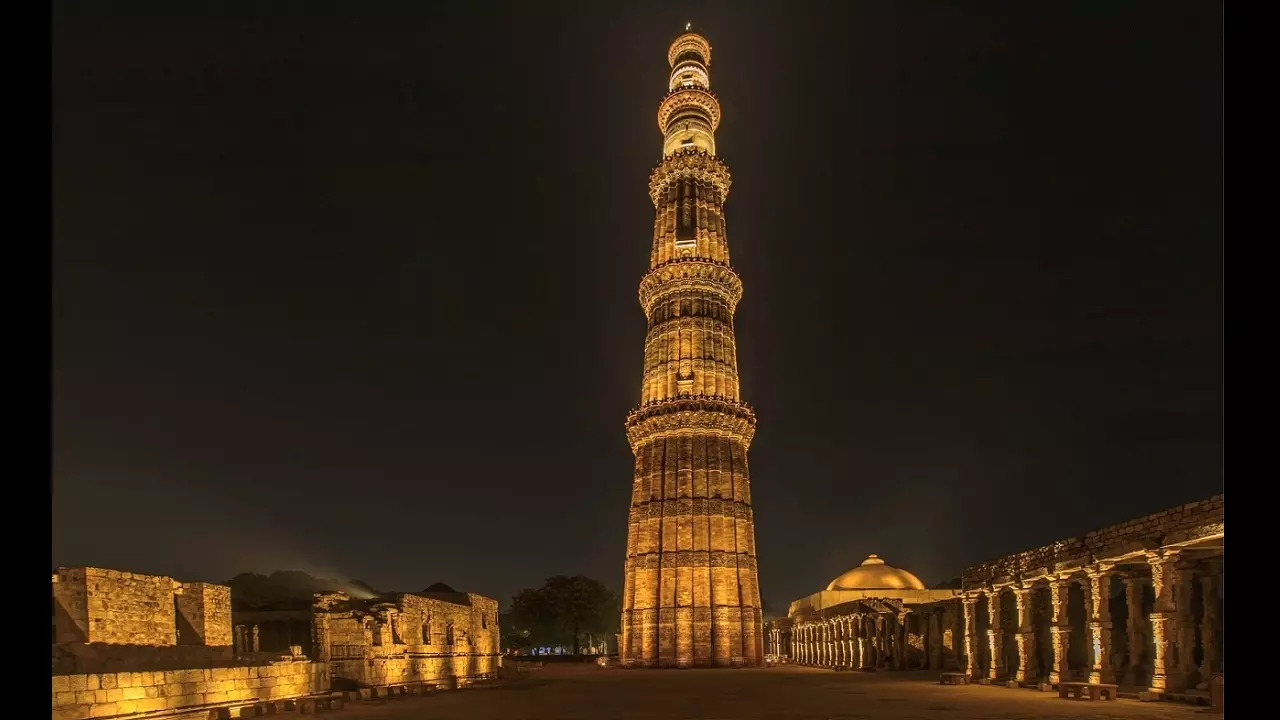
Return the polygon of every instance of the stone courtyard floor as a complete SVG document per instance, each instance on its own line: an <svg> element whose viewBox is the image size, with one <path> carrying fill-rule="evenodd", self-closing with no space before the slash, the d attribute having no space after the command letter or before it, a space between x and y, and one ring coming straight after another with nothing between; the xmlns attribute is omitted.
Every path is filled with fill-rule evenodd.
<svg viewBox="0 0 1280 720"><path fill-rule="evenodd" d="M937 684L937 673L842 673L797 666L731 670L642 670L602 669L586 663L579 665L550 665L530 674L529 678L504 687L465 690L371 703L350 703L332 716L337 720L871 720L881 718L900 720L1125 719L1213 720L1205 708L1171 703L1146 703L1123 699L1112 701L1062 700L1054 693L982 685L944 686Z"/></svg>

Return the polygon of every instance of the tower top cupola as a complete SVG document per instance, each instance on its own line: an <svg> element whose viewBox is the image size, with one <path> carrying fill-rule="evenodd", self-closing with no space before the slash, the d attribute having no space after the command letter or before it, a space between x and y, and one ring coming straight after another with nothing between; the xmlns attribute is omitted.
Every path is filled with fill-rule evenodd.
<svg viewBox="0 0 1280 720"><path fill-rule="evenodd" d="M720 121L720 108L717 100L710 90L711 46L707 39L700 34L689 31L691 24L686 24L686 32L675 39L668 48L668 62L672 69L668 86L668 93L660 105L658 116L659 129L664 134L663 155L669 155L678 150L696 148L715 155L714 133Z"/></svg>

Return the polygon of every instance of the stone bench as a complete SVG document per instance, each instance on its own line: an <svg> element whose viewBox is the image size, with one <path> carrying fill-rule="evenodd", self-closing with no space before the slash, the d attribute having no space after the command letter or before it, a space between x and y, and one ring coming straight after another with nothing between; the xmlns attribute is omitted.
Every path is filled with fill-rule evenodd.
<svg viewBox="0 0 1280 720"><path fill-rule="evenodd" d="M1111 684L1098 684L1083 682L1059 682L1059 698L1071 698L1084 699L1087 692L1087 699L1092 700L1104 699L1109 700L1115 700L1119 685Z"/></svg>
<svg viewBox="0 0 1280 720"><path fill-rule="evenodd" d="M940 684L947 685L961 685L969 683L969 677L966 673L954 672L949 673L942 673L940 677Z"/></svg>

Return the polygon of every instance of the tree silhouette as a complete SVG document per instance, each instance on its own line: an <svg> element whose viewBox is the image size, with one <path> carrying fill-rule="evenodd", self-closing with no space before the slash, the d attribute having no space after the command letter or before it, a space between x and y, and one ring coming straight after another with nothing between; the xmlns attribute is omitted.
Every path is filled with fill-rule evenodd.
<svg viewBox="0 0 1280 720"><path fill-rule="evenodd" d="M580 639L583 633L608 635L617 632L620 616L620 606L615 595L598 581L581 575L571 576L558 575L548 578L541 587L521 590L512 600L511 615L516 635L527 639L533 645L567 645L572 647L574 655L580 652Z"/></svg>

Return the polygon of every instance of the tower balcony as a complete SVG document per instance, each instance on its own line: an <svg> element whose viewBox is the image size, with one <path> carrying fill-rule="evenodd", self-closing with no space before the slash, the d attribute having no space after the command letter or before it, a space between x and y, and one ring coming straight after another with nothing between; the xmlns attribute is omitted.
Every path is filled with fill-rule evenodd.
<svg viewBox="0 0 1280 720"><path fill-rule="evenodd" d="M668 187L674 182L688 178L706 184L713 185L720 194L720 203L726 200L731 184L731 174L726 164L720 159L703 148L695 147L685 147L671 152L651 171L649 183L649 194L656 209L660 205Z"/></svg>
<svg viewBox="0 0 1280 720"><path fill-rule="evenodd" d="M755 413L747 404L720 397L700 395L683 397L647 403L629 413L625 425L629 441L634 451L648 441L663 437L700 434L724 436L739 440L748 447L754 435L756 423Z"/></svg>
<svg viewBox="0 0 1280 720"><path fill-rule="evenodd" d="M655 303L664 297L673 293L694 292L712 293L724 298L732 313L743 294L741 280L728 264L697 257L679 257L656 266L642 278L639 289L639 299L646 316L650 315Z"/></svg>

